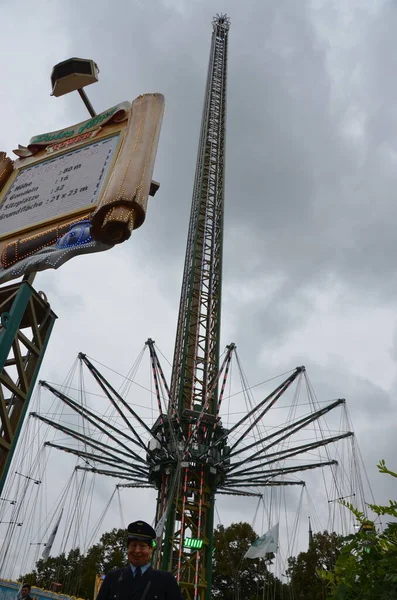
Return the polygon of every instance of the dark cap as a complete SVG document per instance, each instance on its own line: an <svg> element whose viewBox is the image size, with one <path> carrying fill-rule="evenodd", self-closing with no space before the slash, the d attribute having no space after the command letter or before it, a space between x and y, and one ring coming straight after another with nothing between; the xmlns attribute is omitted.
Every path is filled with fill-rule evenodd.
<svg viewBox="0 0 397 600"><path fill-rule="evenodd" d="M136 521L128 525L128 542L133 540L146 542L150 545L156 538L156 533L154 529L147 523L143 521Z"/></svg>

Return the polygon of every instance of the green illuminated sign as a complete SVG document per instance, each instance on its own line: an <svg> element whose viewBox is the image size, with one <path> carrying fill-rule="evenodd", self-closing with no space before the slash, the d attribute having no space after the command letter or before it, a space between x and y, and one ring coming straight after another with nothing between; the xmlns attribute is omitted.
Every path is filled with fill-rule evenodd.
<svg viewBox="0 0 397 600"><path fill-rule="evenodd" d="M185 548L186 547L196 549L201 549L203 545L203 540L194 538L190 538L186 537L188 538L184 538L183 544Z"/></svg>
<svg viewBox="0 0 397 600"><path fill-rule="evenodd" d="M99 125L110 118L116 111L117 107L115 107L105 112L96 116L82 124L80 127L76 127L72 129L66 129L58 132L42 134L34 138L29 142L32 144L55 141L70 137L75 135L79 135L85 131L90 130Z"/></svg>
<svg viewBox="0 0 397 600"><path fill-rule="evenodd" d="M39 135L32 138L29 143L29 146L41 145L45 146L53 142L63 141L64 139L73 137L92 130L101 126L108 122L120 112L120 117L123 111L125 115L130 107L129 103L124 102L124 103L119 104L88 120L79 124L65 129ZM118 121L123 120L119 118Z"/></svg>

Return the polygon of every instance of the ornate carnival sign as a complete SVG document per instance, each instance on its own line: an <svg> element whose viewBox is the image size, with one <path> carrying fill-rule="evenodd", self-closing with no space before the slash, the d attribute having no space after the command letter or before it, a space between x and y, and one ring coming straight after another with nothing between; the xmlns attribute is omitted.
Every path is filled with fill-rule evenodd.
<svg viewBox="0 0 397 600"><path fill-rule="evenodd" d="M0 283L19 277L27 273L58 267L76 255L106 250L128 239L133 230L141 226L145 219L149 193L154 194L159 185L151 182L164 108L164 97L160 94L145 94L135 99L131 104L127 102L117 105L86 121L58 131L34 136L26 147L20 146L13 152L20 158L14 162L0 152Z"/></svg>

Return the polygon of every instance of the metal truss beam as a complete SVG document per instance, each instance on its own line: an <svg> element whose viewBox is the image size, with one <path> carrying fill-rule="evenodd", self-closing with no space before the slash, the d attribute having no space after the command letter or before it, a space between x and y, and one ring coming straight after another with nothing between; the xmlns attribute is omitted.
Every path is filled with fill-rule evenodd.
<svg viewBox="0 0 397 600"><path fill-rule="evenodd" d="M262 498L263 494L252 492L247 492L230 489L229 491L219 490L217 490L217 495L229 495L238 496L257 497Z"/></svg>
<svg viewBox="0 0 397 600"><path fill-rule="evenodd" d="M80 470L94 473L111 477L119 479L123 479L128 480L132 482L147 484L147 478L142 479L142 480L131 475L123 473L124 472L111 471L100 469L93 467L86 467L78 465L75 470ZM147 486L150 487L152 486Z"/></svg>
<svg viewBox="0 0 397 600"><path fill-rule="evenodd" d="M117 490L119 488L139 488L154 489L154 486L146 483L142 484L131 483L127 483L125 484L117 484L116 486Z"/></svg>
<svg viewBox="0 0 397 600"><path fill-rule="evenodd" d="M45 446L53 448L71 454L75 455L81 458L89 464L89 461L109 466L116 467L121 471L125 471L131 475L138 475L147 476L147 472L137 470L131 467L131 462L128 462L117 457L113 458L107 458L103 456L68 447L50 442L45 442Z"/></svg>
<svg viewBox="0 0 397 600"><path fill-rule="evenodd" d="M177 446L177 438L174 431L174 422L176 423L179 437L185 440L183 431L179 416L178 411L172 399L168 385L158 357L155 348L155 342L150 338L145 342L149 349L151 361L153 378L159 413L159 428L156 428L160 434L164 448L168 454L166 442L167 442L166 422L168 425L168 431L174 443L175 447ZM162 405L162 396L160 392L160 385L163 387L166 393L168 404L166 413L163 412Z"/></svg>
<svg viewBox="0 0 397 600"><path fill-rule="evenodd" d="M32 417L37 419L66 434L87 446L91 447L109 456L115 456L111 454L109 446L97 440L94 440L90 437L73 430L65 426L55 422L34 412L30 413ZM124 456L128 458L132 458L130 454L121 450L116 448L112 448L113 452L115 452L119 455ZM136 466L138 468L144 472L144 468ZM145 463L143 459L140 460Z"/></svg>
<svg viewBox="0 0 397 600"><path fill-rule="evenodd" d="M219 419L219 413L223 397L224 390L226 383L230 366L232 355L236 347L234 343L227 346L227 351L220 369L208 392L207 398L203 404L200 413L190 431L189 439L185 447L185 456L193 444L193 443L197 441L197 434L199 431L209 407L209 399L212 398L213 392L217 386L222 374L224 374L220 395L217 404L215 419L213 419L213 426L209 430L207 445L208 445L216 429Z"/></svg>
<svg viewBox="0 0 397 600"><path fill-rule="evenodd" d="M227 68L227 53L229 21L224 15L214 19L212 40L197 162L181 295L171 385L171 396L177 399L180 415L185 408L194 409L195 405L202 407L207 400L210 404L208 411L215 415L217 390L213 390L212 398L208 399L208 392L219 371L219 337L221 302L224 180Z"/></svg>
<svg viewBox="0 0 397 600"><path fill-rule="evenodd" d="M324 461L316 463L309 463L304 465L300 465L288 467L283 467L272 469L264 470L256 476L252 476L252 474L244 475L239 477L235 474L227 479L226 477L225 485L233 485L237 483L245 483L247 487L253 485L257 485L256 481L263 481L263 478L295 473L308 470L315 469L327 466L337 465L338 464L336 460L332 460L330 461Z"/></svg>
<svg viewBox="0 0 397 600"><path fill-rule="evenodd" d="M111 440L116 443L129 453L139 462L144 463L145 461L135 452L131 450L131 448L122 442L114 435L108 432L112 431L125 438L131 443L140 446L142 445L135 440L94 413L87 408L76 402L63 393L44 381L39 381L40 385L45 388L80 415L88 422L95 426L98 430L105 434Z"/></svg>
<svg viewBox="0 0 397 600"><path fill-rule="evenodd" d="M129 420L120 408L119 404L131 414L147 432L151 435L151 430L147 425L114 388L92 363L85 354L80 353L79 358L87 367L120 416L136 438L138 443L144 450L150 454L150 450L146 446L137 432Z"/></svg>
<svg viewBox="0 0 397 600"><path fill-rule="evenodd" d="M253 423L249 425L245 432L241 436L233 445L231 449L238 445L248 434L287 389L304 370L304 367L297 367L291 375L290 375L265 398L234 425L221 437L216 442L212 444L211 449L222 443L227 438L236 431L254 415L259 410L265 405L265 409L256 417Z"/></svg>
<svg viewBox="0 0 397 600"><path fill-rule="evenodd" d="M282 480L277 480L266 479L251 485L255 487L277 487L298 485L305 486L305 481L301 480L292 481ZM230 484L234 487L250 487L245 483L238 483L236 484ZM221 490L228 490L228 488L225 484L225 487L218 488Z"/></svg>
<svg viewBox="0 0 397 600"><path fill-rule="evenodd" d="M304 367L298 367L293 374L264 400L255 407L245 416L230 430L229 435L244 422L250 419L252 415L260 410L264 404L265 408L260 412L249 426L237 440L231 445L230 450L232 456L233 450L239 445L270 410L293 383L297 377L299 377L304 370Z"/></svg>
<svg viewBox="0 0 397 600"><path fill-rule="evenodd" d="M34 386L46 349L56 317L44 295L35 291L28 282L23 282L0 288L0 495L4 485L8 471Z"/></svg>
<svg viewBox="0 0 397 600"><path fill-rule="evenodd" d="M231 470L233 470L267 452L267 450L288 438L308 425L342 404L345 404L345 399L340 399L317 411L316 411L267 436L261 440L261 444L272 440L272 442L262 448L247 458L234 464ZM258 446L258 442L256 441L246 446L242 447L230 454L230 458L240 454L246 451L254 448Z"/></svg>
<svg viewBox="0 0 397 600"><path fill-rule="evenodd" d="M246 463L252 465L249 467L235 472L232 476L250 474L262 472L263 468L268 465L294 457L329 444L352 436L353 432L347 432L347 433L334 436L330 438L326 438L317 442L305 444L288 449L268 454L264 457L258 457ZM262 463L258 466L257 464L252 464L259 461Z"/></svg>
<svg viewBox="0 0 397 600"><path fill-rule="evenodd" d="M175 497L175 520L172 534L169 540L172 546L170 561L168 568L175 573L186 598L191 599L203 597L206 592L208 580L208 574L207 570L209 559L208 552L212 556L212 540L214 493L213 486L209 485L204 468L200 469L194 468L183 468L178 493ZM183 546L185 537L190 537L202 540L203 545L199 552ZM209 521L211 528L206 526Z"/></svg>

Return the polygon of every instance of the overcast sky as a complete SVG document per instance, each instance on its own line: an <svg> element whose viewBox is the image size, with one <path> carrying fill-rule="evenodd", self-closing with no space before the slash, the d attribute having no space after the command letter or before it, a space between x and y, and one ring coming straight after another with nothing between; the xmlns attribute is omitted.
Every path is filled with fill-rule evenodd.
<svg viewBox="0 0 397 600"><path fill-rule="evenodd" d="M236 342L251 385L305 363L320 401L346 396L356 434L378 502L397 496L391 484L376 472L376 463L383 458L395 469L396 375L397 238L396 233L397 156L397 56L395 52L397 5L391 0L248 0L244 3L233 0L177 0L125 1L43 0L15 2L1 1L3 55L0 94L0 149L9 152L35 135L85 120L86 111L77 94L56 99L49 96L52 65L72 56L95 59L100 69L100 82L86 90L97 112L146 92L164 93L166 107L154 176L162 185L156 197L150 200L146 223L123 245L103 254L75 258L59 270L38 274L34 286L45 291L58 318L40 376L55 383L63 381L77 353L81 351L126 374L148 336L153 338L170 361L172 354L211 33L212 14L226 11L232 20L229 45L226 187L222 344ZM136 506L149 521L155 508L144 500L134 501L128 519L138 517ZM226 510L225 521L240 520L241 513ZM114 481L100 489L113 490ZM112 513L118 527L117 506Z"/></svg>

